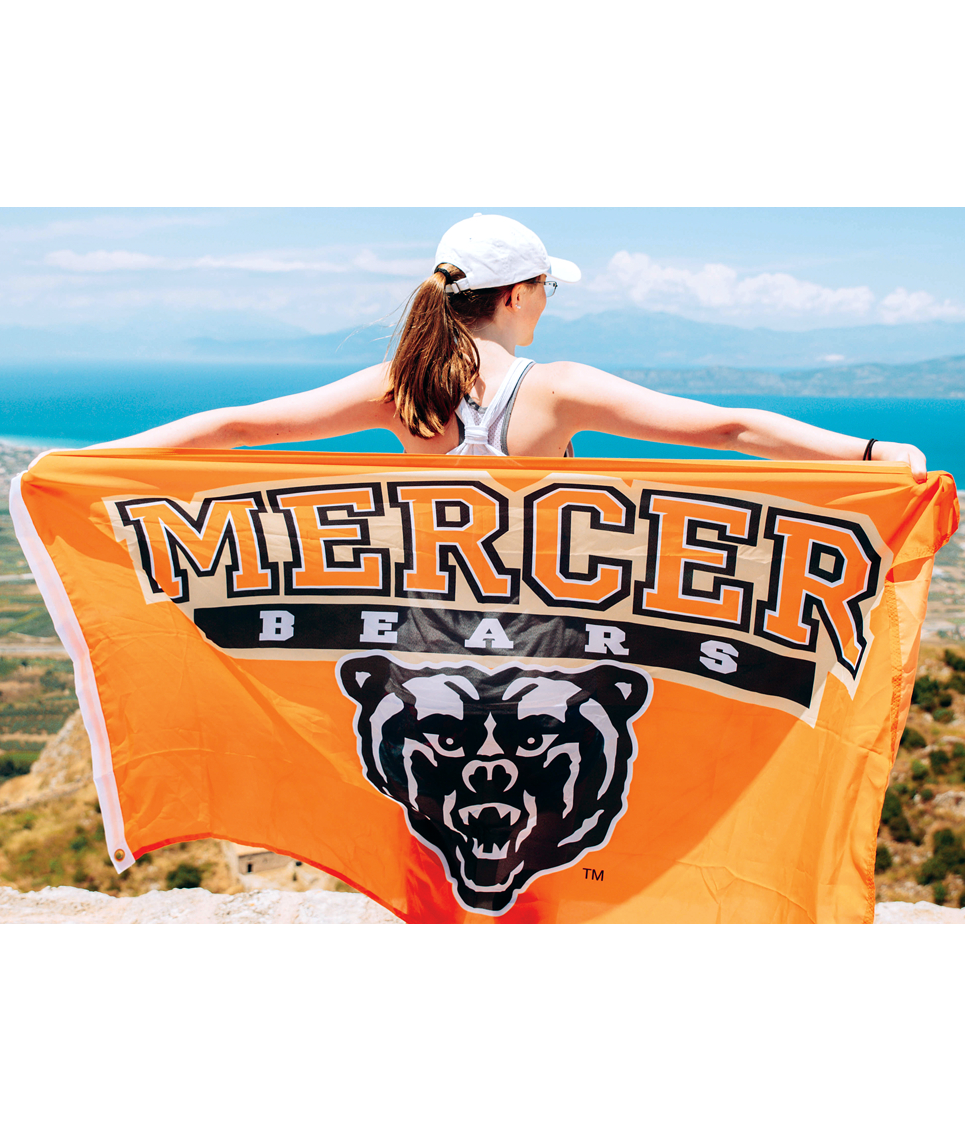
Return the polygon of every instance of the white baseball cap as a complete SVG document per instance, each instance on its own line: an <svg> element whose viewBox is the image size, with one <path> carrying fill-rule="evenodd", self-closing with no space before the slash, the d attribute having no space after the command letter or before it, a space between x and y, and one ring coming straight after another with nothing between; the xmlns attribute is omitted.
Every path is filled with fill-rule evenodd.
<svg viewBox="0 0 965 1132"><path fill-rule="evenodd" d="M436 251L436 264L448 263L458 267L466 276L447 285L445 290L449 293L511 285L542 274L567 282L578 282L581 277L580 268L570 261L549 256L541 240L529 229L517 221L500 215L475 213L472 217L456 223L443 236Z"/></svg>

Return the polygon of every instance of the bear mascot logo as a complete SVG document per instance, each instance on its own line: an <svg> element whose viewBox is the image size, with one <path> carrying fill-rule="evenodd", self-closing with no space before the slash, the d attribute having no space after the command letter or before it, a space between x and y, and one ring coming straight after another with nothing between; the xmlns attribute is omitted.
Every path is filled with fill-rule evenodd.
<svg viewBox="0 0 965 1132"><path fill-rule="evenodd" d="M345 656L336 668L340 687L357 705L355 728L365 776L372 785L403 807L411 833L440 857L459 903L469 911L496 916L506 913L533 877L572 866L588 852L605 845L625 807L636 743L632 723L648 708L653 682L643 670L611 661L581 668L526 667L514 662L490 670L473 663L411 666L381 652Z"/></svg>

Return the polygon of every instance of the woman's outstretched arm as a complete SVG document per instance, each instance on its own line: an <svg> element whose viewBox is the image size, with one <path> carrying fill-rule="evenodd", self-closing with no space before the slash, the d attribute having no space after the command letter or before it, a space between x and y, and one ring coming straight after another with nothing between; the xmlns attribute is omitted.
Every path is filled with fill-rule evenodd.
<svg viewBox="0 0 965 1132"><path fill-rule="evenodd" d="M746 408L723 408L650 390L596 369L576 363L557 363L552 368L559 378L560 411L570 416L574 432L584 429L666 443L735 451L758 457L788 460L861 460L869 437L861 438L826 430L769 411ZM877 439L871 457L876 461L907 462L917 483L926 477L925 454L910 444Z"/></svg>
<svg viewBox="0 0 965 1132"><path fill-rule="evenodd" d="M313 440L379 427L390 427L393 406L381 404L380 399L385 389L385 364L379 364L313 390L243 406L214 409L182 418L128 437L90 446L94 448L113 447L178 447L227 448Z"/></svg>

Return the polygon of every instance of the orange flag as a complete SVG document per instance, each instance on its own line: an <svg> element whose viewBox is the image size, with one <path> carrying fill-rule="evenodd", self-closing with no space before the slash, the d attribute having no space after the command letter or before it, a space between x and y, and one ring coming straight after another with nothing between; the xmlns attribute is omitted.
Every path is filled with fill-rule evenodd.
<svg viewBox="0 0 965 1132"><path fill-rule="evenodd" d="M905 466L885 464L526 459L107 449L42 455L14 485L10 501L18 535L75 668L110 852L120 871L158 845L209 836L260 846L313 864L357 887L409 922L871 922L876 831L884 793L909 703L933 557L958 526L958 502L952 477L938 472L916 486Z"/></svg>

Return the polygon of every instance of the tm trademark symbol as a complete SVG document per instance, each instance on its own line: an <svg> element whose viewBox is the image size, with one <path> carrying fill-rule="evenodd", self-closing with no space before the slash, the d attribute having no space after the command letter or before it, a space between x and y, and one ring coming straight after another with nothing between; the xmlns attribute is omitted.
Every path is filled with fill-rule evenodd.
<svg viewBox="0 0 965 1132"><path fill-rule="evenodd" d="M595 881L603 881L604 877L604 869L597 870L589 868L584 868L585 879L591 879Z"/></svg>

